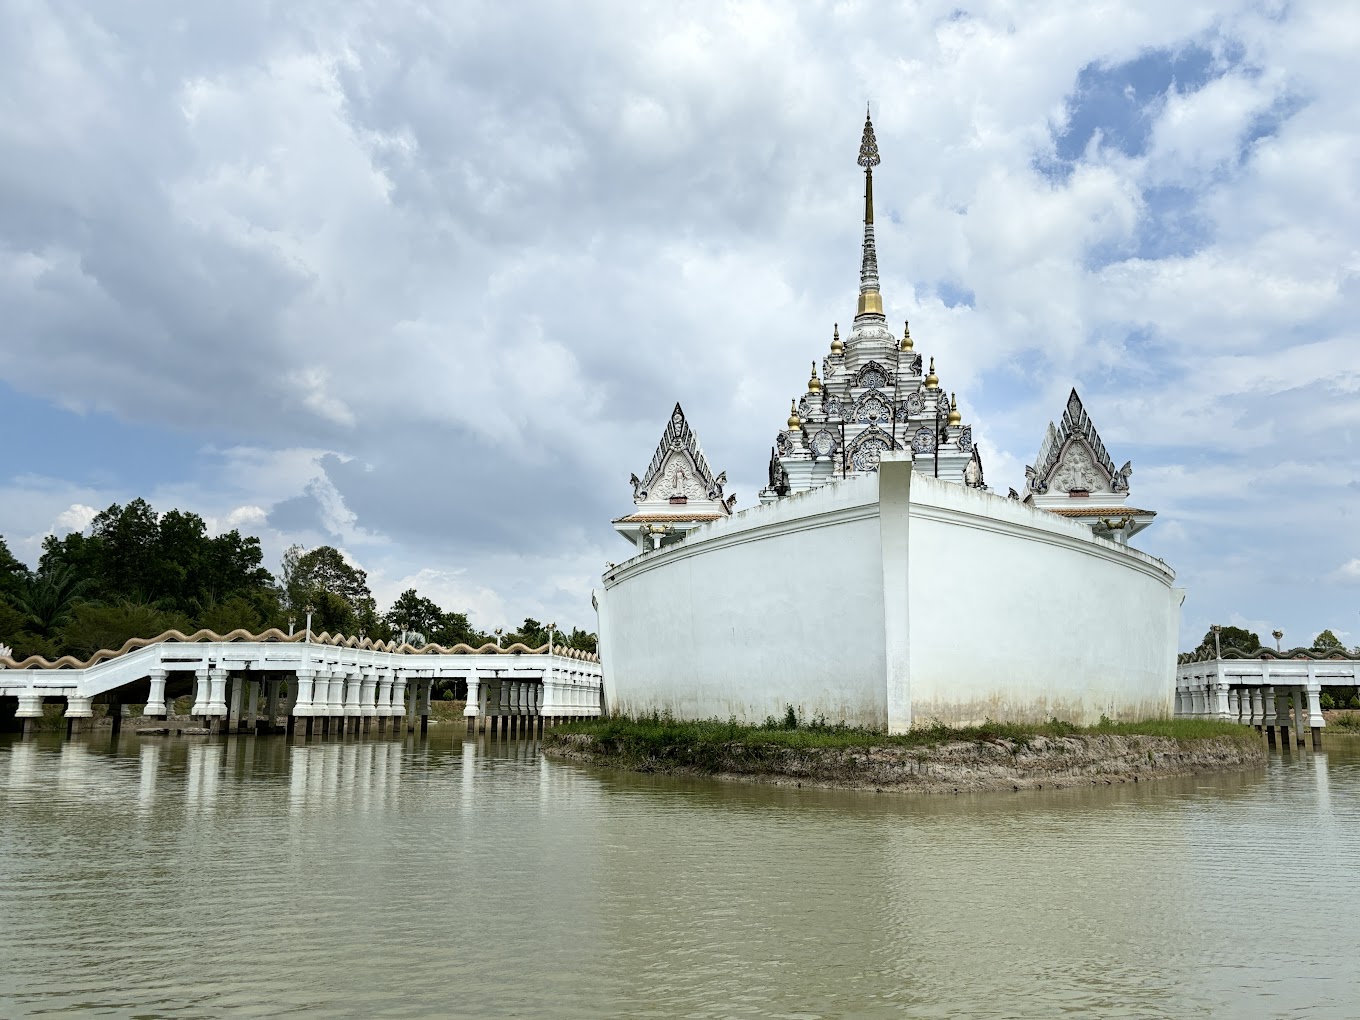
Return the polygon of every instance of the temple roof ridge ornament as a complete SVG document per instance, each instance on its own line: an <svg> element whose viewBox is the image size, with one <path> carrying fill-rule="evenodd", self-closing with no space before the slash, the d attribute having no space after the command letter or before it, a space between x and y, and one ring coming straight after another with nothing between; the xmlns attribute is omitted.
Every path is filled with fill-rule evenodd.
<svg viewBox="0 0 1360 1020"><path fill-rule="evenodd" d="M1051 421L1032 470L1037 478L1046 480L1055 466L1068 440L1075 435L1081 437L1090 449L1098 464L1110 477L1113 482L1121 474L1125 479L1131 472L1131 462L1125 465L1126 475L1123 469L1117 470L1083 404L1075 387L1071 390L1061 422L1061 427L1055 427Z"/></svg>
<svg viewBox="0 0 1360 1020"><path fill-rule="evenodd" d="M635 492L651 490L671 453L681 451L687 453L701 481L709 489L717 488L721 495L721 486L715 478L700 447L697 437L689 425L679 401L677 402L646 473L639 483L633 475ZM724 471L722 482L726 481Z"/></svg>

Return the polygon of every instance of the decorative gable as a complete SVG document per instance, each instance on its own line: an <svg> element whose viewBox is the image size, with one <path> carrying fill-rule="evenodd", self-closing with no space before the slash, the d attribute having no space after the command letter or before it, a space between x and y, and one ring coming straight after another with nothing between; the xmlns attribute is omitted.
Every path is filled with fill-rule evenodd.
<svg viewBox="0 0 1360 1020"><path fill-rule="evenodd" d="M706 500L722 502L726 476L724 472L715 477L711 471L679 403L677 403L644 477L631 476L635 504L676 500L695 501Z"/></svg>
<svg viewBox="0 0 1360 1020"><path fill-rule="evenodd" d="M1060 425L1050 423L1034 464L1025 468L1029 496L1100 497L1121 502L1128 492L1128 479L1132 472L1131 462L1117 470L1075 388L1070 393Z"/></svg>

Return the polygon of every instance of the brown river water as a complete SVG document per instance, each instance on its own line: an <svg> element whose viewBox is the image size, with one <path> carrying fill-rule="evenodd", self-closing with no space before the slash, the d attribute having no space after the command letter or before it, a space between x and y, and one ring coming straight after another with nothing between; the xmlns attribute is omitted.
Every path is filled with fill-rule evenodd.
<svg viewBox="0 0 1360 1020"><path fill-rule="evenodd" d="M0 736L0 1017L783 1017L1171 1017L1360 1018L1360 738L1327 733L1325 753L1275 754L1263 771L1125 786L948 797L817 791L638 776L549 762L531 741L505 742L436 728L427 740L289 743L285 738L43 738L25 743Z"/></svg>

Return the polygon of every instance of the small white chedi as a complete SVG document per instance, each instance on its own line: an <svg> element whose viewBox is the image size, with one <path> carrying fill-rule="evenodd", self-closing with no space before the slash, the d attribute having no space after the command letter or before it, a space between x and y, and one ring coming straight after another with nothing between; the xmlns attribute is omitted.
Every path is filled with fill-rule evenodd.
<svg viewBox="0 0 1360 1020"><path fill-rule="evenodd" d="M776 437L759 506L733 514L734 498L724 494L725 473L713 476L678 403L644 478L633 477L635 511L612 522L639 552L609 570L596 594L606 707L613 712L762 721L792 708L802 717L900 732L920 723L1066 719L1077 722L1171 715L1181 592L1168 565L1126 545L1155 515L1127 505L1130 465L1116 469L1074 389L1059 427L1051 424L1023 494L994 495L984 483L981 457L954 397L941 386L934 359L923 360L905 324L899 338L888 327L880 293L873 216L873 169L881 162L872 125L866 116L858 161L865 174L864 227L856 314L845 338L833 327L830 348Z"/></svg>

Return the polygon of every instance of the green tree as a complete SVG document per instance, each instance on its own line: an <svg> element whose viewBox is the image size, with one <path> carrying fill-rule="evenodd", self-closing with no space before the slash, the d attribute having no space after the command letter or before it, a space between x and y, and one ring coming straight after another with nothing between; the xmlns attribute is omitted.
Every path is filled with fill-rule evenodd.
<svg viewBox="0 0 1360 1020"><path fill-rule="evenodd" d="M0 599L14 595L21 589L28 575L28 571L24 564L13 556L4 539L0 535Z"/></svg>
<svg viewBox="0 0 1360 1020"><path fill-rule="evenodd" d="M187 631L192 628L188 618L182 614L164 611L146 603L120 602L110 605L83 602L73 610L70 620L60 630L60 643L65 652L84 659L100 649L117 650L132 637L153 638L171 629Z"/></svg>
<svg viewBox="0 0 1360 1020"><path fill-rule="evenodd" d="M574 627L571 633L566 639L566 644L573 649L593 653L598 653L598 637L595 633L585 631L579 628Z"/></svg>
<svg viewBox="0 0 1360 1020"><path fill-rule="evenodd" d="M368 585L366 572L345 562L343 555L332 546L321 546L305 552L297 545L284 553L282 575L285 602L299 618L310 609L313 613L313 631L348 635L376 632L381 623Z"/></svg>
<svg viewBox="0 0 1360 1020"><path fill-rule="evenodd" d="M1219 635L1219 648L1225 652L1230 648L1236 649L1244 653L1253 653L1262 647L1257 634L1235 626L1222 626ZM1207 632L1199 647L1210 654L1215 652L1215 636L1212 626Z"/></svg>
<svg viewBox="0 0 1360 1020"><path fill-rule="evenodd" d="M1315 637L1310 650L1317 652L1345 651L1345 646L1337 636L1329 629L1325 629Z"/></svg>
<svg viewBox="0 0 1360 1020"><path fill-rule="evenodd" d="M83 602L94 587L91 579L79 576L74 567L58 564L28 576L18 594L10 601L24 616L27 629L37 636L55 639L59 630L69 621L74 610Z"/></svg>
<svg viewBox="0 0 1360 1020"><path fill-rule="evenodd" d="M429 641L434 641L433 636L442 629L445 614L441 608L431 600L418 594L414 589L407 589L396 600L386 616L388 623L396 631L415 631Z"/></svg>

